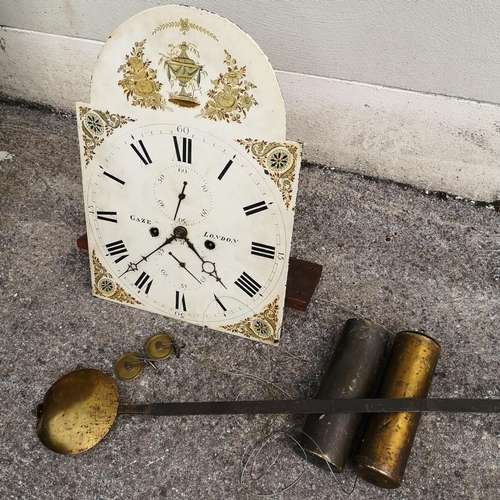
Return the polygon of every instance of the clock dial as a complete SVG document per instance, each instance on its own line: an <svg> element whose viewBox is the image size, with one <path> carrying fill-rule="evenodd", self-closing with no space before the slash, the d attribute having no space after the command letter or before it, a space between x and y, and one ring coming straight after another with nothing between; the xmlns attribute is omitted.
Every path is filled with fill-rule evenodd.
<svg viewBox="0 0 500 500"><path fill-rule="evenodd" d="M285 108L276 77L266 56L249 36L231 22L209 12L189 7L169 5L148 9L127 20L112 33L101 50L92 73L89 104L77 103L78 126L93 292L99 297L274 345L280 338L301 145L285 141Z"/></svg>
<svg viewBox="0 0 500 500"><path fill-rule="evenodd" d="M178 125L163 124L138 127L114 137L93 157L88 174L87 209L88 223L97 257L116 283L138 302L136 306L212 328L221 329L258 313L282 294L286 277L290 223L285 222L283 201L279 189L269 180L267 171L236 145L226 144L207 133Z"/></svg>

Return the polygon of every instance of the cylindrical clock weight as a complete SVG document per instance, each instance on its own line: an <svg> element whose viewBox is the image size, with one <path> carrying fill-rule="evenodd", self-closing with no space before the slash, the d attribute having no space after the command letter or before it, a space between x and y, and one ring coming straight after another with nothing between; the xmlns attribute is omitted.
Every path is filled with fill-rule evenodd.
<svg viewBox="0 0 500 500"><path fill-rule="evenodd" d="M421 415L421 413L390 413L371 415L364 433L361 445L354 460L354 468L359 477L382 488L398 488L401 484ZM421 333L405 331L397 334L381 384L378 397L383 398L426 398L441 350L439 345L431 338Z"/></svg>
<svg viewBox="0 0 500 500"><path fill-rule="evenodd" d="M345 398L350 399L367 397L372 387L378 367L383 356L385 346L389 332L383 327L368 320L357 318L351 318L345 324L336 350L315 397L321 399ZM351 413L337 413L333 414L313 414L308 416L300 437L300 443L309 461L320 467L327 469L331 468L335 472L341 472L345 465L350 447L361 418L361 414Z"/></svg>

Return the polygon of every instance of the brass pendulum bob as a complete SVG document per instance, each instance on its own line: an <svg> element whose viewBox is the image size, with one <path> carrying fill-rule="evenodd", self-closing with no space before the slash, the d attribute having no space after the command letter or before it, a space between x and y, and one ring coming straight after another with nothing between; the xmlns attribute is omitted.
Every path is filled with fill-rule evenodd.
<svg viewBox="0 0 500 500"><path fill-rule="evenodd" d="M267 414L293 413L302 414L417 412L435 411L496 413L500 412L500 399L418 399L414 398L384 399L337 399L237 401L166 403L156 403L140 405L119 405L118 390L113 380L103 372L93 369L82 369L67 374L53 384L47 392L42 403L37 407L37 433L42 443L54 452L67 455L80 453L90 449L101 441L110 429L118 414L137 414L161 416L186 415Z"/></svg>
<svg viewBox="0 0 500 500"><path fill-rule="evenodd" d="M46 394L43 403L38 405L37 412L38 419L37 432L40 439L46 447L60 454L75 454L88 450L97 444L108 432L116 417L119 405L117 388L112 379L100 371L91 369L85 369L72 372L66 375L53 384Z"/></svg>

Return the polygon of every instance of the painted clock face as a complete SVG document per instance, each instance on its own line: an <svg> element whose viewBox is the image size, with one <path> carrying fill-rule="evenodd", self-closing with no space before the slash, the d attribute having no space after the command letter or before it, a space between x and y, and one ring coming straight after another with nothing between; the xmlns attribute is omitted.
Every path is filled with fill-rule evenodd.
<svg viewBox="0 0 500 500"><path fill-rule="evenodd" d="M77 116L93 293L98 297L275 345L280 338L301 149L298 143L285 141L285 108L274 72L267 59L252 39L228 20L200 9L169 5L146 10L121 24L104 44L92 74L90 104L77 103Z"/></svg>
<svg viewBox="0 0 500 500"><path fill-rule="evenodd" d="M89 243L92 252L94 293L99 296L211 328L236 333L250 329L260 340L277 339L282 317L282 301L287 269L291 223L282 192L271 177L281 175L292 166L292 153L284 146L274 145L272 159L261 165L240 146L226 143L206 132L175 124L140 125L130 124L102 145L90 162L84 177ZM82 120L98 119L88 110Z"/></svg>
<svg viewBox="0 0 500 500"><path fill-rule="evenodd" d="M133 112L134 117L151 122L160 114L164 115L164 121L202 128L206 126L218 137L243 137L238 133L245 128L246 137L265 138L269 140L285 140L286 119L283 99L273 70L266 56L249 36L228 20L206 11L190 7L167 5L146 10L127 20L114 31L104 45L95 64L91 82L91 104L98 109L106 109L129 116Z"/></svg>

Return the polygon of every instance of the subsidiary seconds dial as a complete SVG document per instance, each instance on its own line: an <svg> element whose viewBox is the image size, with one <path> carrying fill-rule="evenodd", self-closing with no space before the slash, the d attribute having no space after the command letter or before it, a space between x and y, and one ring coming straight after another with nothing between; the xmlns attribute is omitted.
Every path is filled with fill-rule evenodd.
<svg viewBox="0 0 500 500"><path fill-rule="evenodd" d="M212 196L209 183L193 168L189 165L175 164L164 168L156 177L154 184L154 192L155 200L162 213L167 217L171 219L173 223L189 226L202 222L206 219L210 212L212 207Z"/></svg>
<svg viewBox="0 0 500 500"><path fill-rule="evenodd" d="M93 168L87 195L89 225L95 242L97 256L111 276L111 280L136 302L135 306L217 329L251 316L275 300L286 276L288 234L283 218L283 205L278 188L270 181L264 168L235 144L227 144L206 133L176 125L161 124L132 128L106 144L92 162Z"/></svg>

